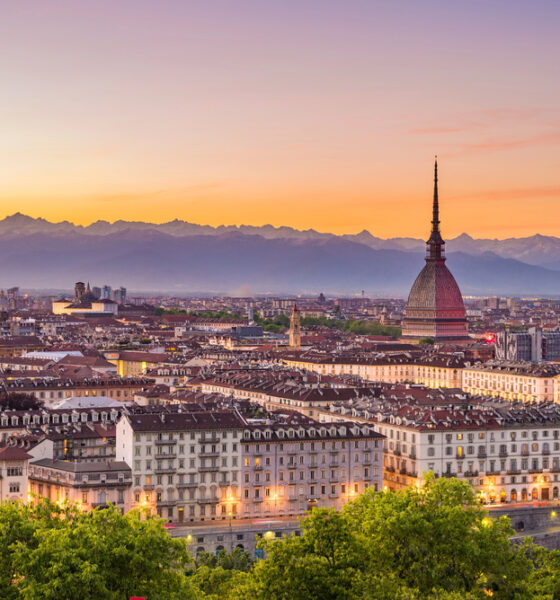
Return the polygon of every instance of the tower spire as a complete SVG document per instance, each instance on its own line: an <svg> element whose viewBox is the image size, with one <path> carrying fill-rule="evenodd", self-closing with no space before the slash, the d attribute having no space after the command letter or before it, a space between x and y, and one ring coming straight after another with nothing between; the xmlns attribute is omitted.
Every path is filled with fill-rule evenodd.
<svg viewBox="0 0 560 600"><path fill-rule="evenodd" d="M439 209L438 186L438 171L437 156L436 154L434 166L434 185L433 198L432 221L432 227L430 237L427 243L427 259L443 259L443 250L444 242L439 229Z"/></svg>
<svg viewBox="0 0 560 600"><path fill-rule="evenodd" d="M433 204L432 232L439 232L439 210L438 187L438 175L437 154L435 158L434 169L434 181Z"/></svg>

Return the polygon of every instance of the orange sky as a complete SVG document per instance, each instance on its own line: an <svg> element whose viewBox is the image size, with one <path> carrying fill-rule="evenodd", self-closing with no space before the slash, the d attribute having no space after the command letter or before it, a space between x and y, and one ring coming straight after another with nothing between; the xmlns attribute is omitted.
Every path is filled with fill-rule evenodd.
<svg viewBox="0 0 560 600"><path fill-rule="evenodd" d="M536 232L560 236L560 132L559 39L554 28L560 16L559 3L543 2L538 12L528 3L473 3L356 2L351 11L343 2L278 3L228 2L188 3L166 0L160 3L115 2L78 3L61 1L16 3L5 9L0 26L0 67L3 77L0 124L0 217L17 212L86 224L98 219L167 221L178 218L201 224L274 224L342 233L367 229L379 237L426 236L429 228L433 155L439 156L442 229L447 238L465 232L478 237L525 236Z"/></svg>

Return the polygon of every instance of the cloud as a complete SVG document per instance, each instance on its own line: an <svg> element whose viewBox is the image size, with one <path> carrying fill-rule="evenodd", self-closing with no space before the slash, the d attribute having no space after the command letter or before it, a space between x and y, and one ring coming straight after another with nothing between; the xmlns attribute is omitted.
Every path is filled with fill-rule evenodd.
<svg viewBox="0 0 560 600"><path fill-rule="evenodd" d="M408 130L411 135L433 135L459 133L488 129L494 126L512 121L517 123L538 120L543 125L556 128L560 126L560 109L536 108L519 109L515 108L492 108L456 114L452 119L453 123L436 124L432 123L425 126Z"/></svg>
<svg viewBox="0 0 560 600"><path fill-rule="evenodd" d="M484 152L489 152L507 150L528 148L538 146L554 146L560 144L560 131L554 131L550 132L545 132L530 136L507 139L494 138L490 138L477 142L446 144L451 150L456 150L456 153L461 155Z"/></svg>
<svg viewBox="0 0 560 600"><path fill-rule="evenodd" d="M186 199L190 196L203 194L207 192L212 192L224 186L225 182L216 181L188 186L176 189L170 189L152 190L141 192L137 192L90 195L86 200L102 203L111 203L115 202L122 203L135 203L149 201Z"/></svg>
<svg viewBox="0 0 560 600"><path fill-rule="evenodd" d="M496 190L491 190L461 195L454 195L450 198L457 199L471 199L504 200L520 200L540 198L560 198L560 185L556 186L547 186L524 188Z"/></svg>

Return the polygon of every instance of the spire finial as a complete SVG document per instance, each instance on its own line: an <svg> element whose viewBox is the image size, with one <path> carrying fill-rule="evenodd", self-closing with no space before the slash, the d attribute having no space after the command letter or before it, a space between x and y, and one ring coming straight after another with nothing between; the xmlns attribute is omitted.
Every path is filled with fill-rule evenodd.
<svg viewBox="0 0 560 600"><path fill-rule="evenodd" d="M438 172L437 155L435 155L434 170L434 180L433 203L432 226L431 234L428 243L428 257L438 259L442 258L442 248L444 243L439 230L439 209L438 186Z"/></svg>

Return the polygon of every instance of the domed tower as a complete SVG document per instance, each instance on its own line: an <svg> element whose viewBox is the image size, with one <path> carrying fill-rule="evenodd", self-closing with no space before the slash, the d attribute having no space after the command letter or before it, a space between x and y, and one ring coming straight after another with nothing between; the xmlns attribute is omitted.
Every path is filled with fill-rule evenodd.
<svg viewBox="0 0 560 600"><path fill-rule="evenodd" d="M416 279L411 289L405 310L402 334L402 338L417 338L430 337L437 341L463 340L468 338L468 328L464 305L460 290L453 276L445 264L444 248L445 244L439 229L438 175L436 157L435 166L432 229L430 237L427 242L426 264Z"/></svg>

